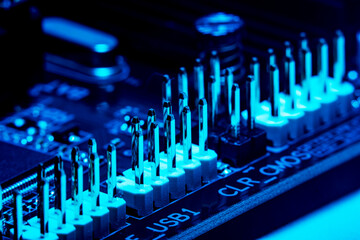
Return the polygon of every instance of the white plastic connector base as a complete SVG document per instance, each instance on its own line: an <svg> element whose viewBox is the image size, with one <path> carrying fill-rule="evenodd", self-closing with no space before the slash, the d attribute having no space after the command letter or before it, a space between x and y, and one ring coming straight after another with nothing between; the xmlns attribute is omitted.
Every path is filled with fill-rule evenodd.
<svg viewBox="0 0 360 240"><path fill-rule="evenodd" d="M93 226L94 238L98 239L103 237L109 234L109 230L110 218L109 210L105 207L103 206L99 206L94 209L95 210L91 209L90 194L88 190L84 191L84 197L83 206L84 214L88 215L92 218L93 222Z"/></svg>
<svg viewBox="0 0 360 240"><path fill-rule="evenodd" d="M121 198L115 197L110 202L108 195L102 192L101 191L100 198L100 205L105 207L108 208L109 212L110 222L110 230L113 231L125 225L126 219L126 202L125 200Z"/></svg>
<svg viewBox="0 0 360 240"><path fill-rule="evenodd" d="M76 228L71 224L67 223L60 226L58 224L58 216L53 213L55 213L55 209L53 208L49 210L49 233L52 233L57 235L58 239L63 240L75 240L76 238ZM28 222L30 226L40 230L40 220L36 217L32 218Z"/></svg>
<svg viewBox="0 0 360 240"><path fill-rule="evenodd" d="M338 102L336 108L338 116L339 115L342 117L347 117L352 110L351 101L352 100L355 89L353 85L348 82L344 82L337 86L331 86L331 91L335 93L338 97Z"/></svg>
<svg viewBox="0 0 360 240"><path fill-rule="evenodd" d="M178 167L183 169L185 172L185 177L186 191L188 192L193 191L201 187L201 176L202 178L201 169L201 165L200 161L193 159L189 160L191 161L184 162L183 157L183 151L179 149L182 149L182 146L178 143L176 147L176 151L177 151L176 155L177 163Z"/></svg>
<svg viewBox="0 0 360 240"><path fill-rule="evenodd" d="M280 147L286 145L288 141L289 125L289 121L285 118L280 116L278 117L274 117L269 113L268 113L257 116L255 121L256 121L257 126L265 131L266 131L267 137L272 143L273 147Z"/></svg>
<svg viewBox="0 0 360 240"><path fill-rule="evenodd" d="M336 94L329 89L329 91L325 94L323 93L323 89L318 88L314 88L314 97L315 101L318 101L321 105L320 113L321 121L321 122L326 125L331 123L335 118L336 120L337 111L336 113L337 105L336 107L338 98ZM319 82L319 76L313 76L312 79L313 82ZM329 77L324 81L329 82L333 82L332 78Z"/></svg>
<svg viewBox="0 0 360 240"><path fill-rule="evenodd" d="M24 230L22 234L22 239L25 240L56 240L60 238L55 234L50 232L48 233L44 236L40 233L40 229L39 228L31 227L27 227L25 232Z"/></svg>
<svg viewBox="0 0 360 240"><path fill-rule="evenodd" d="M61 226L63 227L54 227L54 229L51 225L52 221L51 220L49 221L50 225L50 231L54 233L58 236L60 240L75 240L76 238L76 228L71 224L65 224Z"/></svg>
<svg viewBox="0 0 360 240"><path fill-rule="evenodd" d="M196 160L200 161L201 165L201 171L202 181L205 182L211 181L217 177L217 160L218 156L214 150L208 149L204 154L200 154L199 151L199 146L194 144L192 146L193 155L193 159Z"/></svg>
<svg viewBox="0 0 360 240"><path fill-rule="evenodd" d="M53 233L49 233L45 236L40 236L40 231L38 228L32 227L28 225L23 225L21 239L26 240L48 240L59 239L57 235ZM10 237L12 240L14 237L14 230L13 228L9 230Z"/></svg>
<svg viewBox="0 0 360 240"><path fill-rule="evenodd" d="M119 176L117 178L117 189L119 193L124 199L126 202L127 206L137 211L138 216L144 216L153 212L153 188L149 185L144 184L140 187L136 186L135 182L126 178L127 177Z"/></svg>
<svg viewBox="0 0 360 240"><path fill-rule="evenodd" d="M74 207L70 198L67 202L66 218L68 223L73 224L76 229L76 238L77 240L81 240L92 239L93 237L93 221L91 217L87 215L82 215L78 217L80 218L75 218L74 212L73 209Z"/></svg>
<svg viewBox="0 0 360 240"><path fill-rule="evenodd" d="M163 207L169 203L169 179L163 176L160 176L153 179L151 175L151 163L145 160L144 165L144 182L146 185L150 185L153 189L153 194L154 206L157 208ZM134 172L131 168L123 172L123 174L126 178L130 179L134 179Z"/></svg>
<svg viewBox="0 0 360 240"><path fill-rule="evenodd" d="M305 112L297 108L291 109L290 104L290 96L283 93L280 93L280 115L283 117L287 118L289 122L289 138L292 139L297 139L305 134Z"/></svg>
<svg viewBox="0 0 360 240"><path fill-rule="evenodd" d="M161 175L167 177L169 181L169 191L170 199L173 200L178 199L184 196L185 196L185 171L181 168L178 167L178 161L176 161L177 165L177 167L173 169L168 169L167 166L167 156L164 152L160 152L160 167Z"/></svg>
<svg viewBox="0 0 360 240"><path fill-rule="evenodd" d="M296 104L297 108L305 112L305 126L307 130L307 131L311 132L316 130L321 124L321 114L320 110L321 108L321 104L317 101L312 100L311 102L306 102L302 101L302 95L301 97L302 90L301 86L297 85L296 88L296 93L297 97Z"/></svg>

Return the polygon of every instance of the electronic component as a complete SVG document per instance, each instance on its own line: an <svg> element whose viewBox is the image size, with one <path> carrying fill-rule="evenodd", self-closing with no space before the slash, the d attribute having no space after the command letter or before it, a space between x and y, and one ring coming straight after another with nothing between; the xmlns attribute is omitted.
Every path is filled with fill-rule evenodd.
<svg viewBox="0 0 360 240"><path fill-rule="evenodd" d="M309 5L305 2L295 10L283 9L279 4L258 4L232 1L194 3L187 0L181 2L136 2L92 1L88 3L89 11L83 11L83 4L74 2L69 9L61 2L48 3L29 0L0 4L0 39L5 55L20 59L27 67L16 66L16 74L3 77L4 81L12 81L20 86L19 93L4 102L3 113L0 123L0 239L200 239L239 238L234 229L245 239L257 239L305 214L360 187L357 178L360 166L360 137L358 55L354 49L358 43L359 25L341 26L340 12L349 12L337 3L340 11L325 3ZM40 20L37 25L42 32L34 32L36 54L33 65L20 52L8 53L15 48L13 42L25 41L23 46L30 46L26 36L14 34L24 27L24 19ZM38 55L44 55L45 66L39 66ZM305 17L297 12L305 9L309 13ZM10 14L18 13L19 23ZM35 76L28 66L40 73ZM333 32L334 25L343 29ZM31 17L16 9L24 9ZM14 71L15 67L11 66L6 72ZM358 8L352 3L354 11Z"/></svg>

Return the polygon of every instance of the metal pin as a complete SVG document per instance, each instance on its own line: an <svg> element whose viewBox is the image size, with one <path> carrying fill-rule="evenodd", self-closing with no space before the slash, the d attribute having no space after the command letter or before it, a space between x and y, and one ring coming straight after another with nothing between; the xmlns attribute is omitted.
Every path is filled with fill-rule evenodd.
<svg viewBox="0 0 360 240"><path fill-rule="evenodd" d="M91 209L94 210L98 207L100 206L100 168L99 157L97 153L90 154L89 169L90 182L89 186L91 186L90 196L91 200Z"/></svg>
<svg viewBox="0 0 360 240"><path fill-rule="evenodd" d="M107 175L108 179L107 180L108 198L109 202L113 201L114 198L116 194L116 184L117 166L116 149L115 145L111 144L110 144L107 149L107 166L108 164Z"/></svg>
<svg viewBox="0 0 360 240"><path fill-rule="evenodd" d="M183 159L185 164L189 163L192 159L192 143L191 124L191 111L189 107L190 106L185 106L182 112L181 116L183 124L182 132L183 144Z"/></svg>
<svg viewBox="0 0 360 240"><path fill-rule="evenodd" d="M139 130L140 128L140 121L138 117L136 116L134 116L131 121L131 134L135 133L134 132Z"/></svg>
<svg viewBox="0 0 360 240"><path fill-rule="evenodd" d="M334 79L336 83L337 84L341 84L342 80L345 75L346 68L345 61L346 61L345 54L345 38L343 34L340 30L336 30L336 35L334 39L334 63L333 67Z"/></svg>
<svg viewBox="0 0 360 240"><path fill-rule="evenodd" d="M279 115L279 71L276 65L272 65L271 67L270 65L270 97L271 111L271 115L274 117L278 117Z"/></svg>
<svg viewBox="0 0 360 240"><path fill-rule="evenodd" d="M60 210L61 214L62 224L66 224L66 176L64 171L63 162L61 156L56 156L54 166L55 189L55 209L56 209Z"/></svg>
<svg viewBox="0 0 360 240"><path fill-rule="evenodd" d="M207 102L205 98L201 98L203 99L200 99L198 104L199 126L199 152L202 156L203 155L207 152L208 148L208 121L207 114L208 116L207 107Z"/></svg>
<svg viewBox="0 0 360 240"><path fill-rule="evenodd" d="M292 57L292 46L290 42L289 41L285 41L284 44L285 54L285 58L287 57L291 58L289 57Z"/></svg>
<svg viewBox="0 0 360 240"><path fill-rule="evenodd" d="M167 144L166 143L167 151L167 166L169 171L170 171L176 168L176 151L175 144L176 146L175 137L175 119L173 114L168 114L165 123L165 127L167 134L166 138Z"/></svg>
<svg viewBox="0 0 360 240"><path fill-rule="evenodd" d="M143 142L143 138L142 131L140 130L134 132L135 143L133 146L132 150L133 154L135 157L135 182L137 188L141 187L144 183L144 159Z"/></svg>
<svg viewBox="0 0 360 240"><path fill-rule="evenodd" d="M79 148L77 147L73 147L71 154L71 159L72 163L71 167L72 171L72 199L75 206L75 219L78 219L83 213L83 167L79 162L80 157Z"/></svg>
<svg viewBox="0 0 360 240"><path fill-rule="evenodd" d="M2 192L2 188L0 185L0 238L1 240L3 235L4 237L4 223L3 208Z"/></svg>
<svg viewBox="0 0 360 240"><path fill-rule="evenodd" d="M255 85L256 83L253 76L251 75L250 74L247 78L246 85L246 103L248 116L247 121L247 127L249 131L250 131L254 130L255 126L255 116L256 112L255 105L255 101L256 87Z"/></svg>
<svg viewBox="0 0 360 240"><path fill-rule="evenodd" d="M14 229L14 234L13 238L14 240L18 240L22 239L23 225L23 218L22 207L23 209L22 202L22 197L21 193L17 190L15 190L14 193L13 197L14 205L13 213Z"/></svg>
<svg viewBox="0 0 360 240"><path fill-rule="evenodd" d="M305 49L309 48L308 46L308 42L307 37L305 32L301 32L300 35L300 51L301 49Z"/></svg>
<svg viewBox="0 0 360 240"><path fill-rule="evenodd" d="M255 57L253 57L250 64L250 76L251 74L254 78L255 93L253 109L258 109L260 105L261 98L260 97L260 65L257 58Z"/></svg>
<svg viewBox="0 0 360 240"><path fill-rule="evenodd" d="M299 51L300 73L302 89L302 95L303 101L308 102L310 102L312 98L312 92L310 88L310 80L312 72L312 55L310 49L308 45L308 41L306 35L307 34L303 32L301 33L300 34L300 46Z"/></svg>
<svg viewBox="0 0 360 240"><path fill-rule="evenodd" d="M134 146L135 142L135 137L134 133L139 130L140 130L140 122L138 117L136 116L134 116L131 121L131 133L132 137L131 141L132 147ZM134 152L132 152L132 170L135 170L135 159Z"/></svg>
<svg viewBox="0 0 360 240"><path fill-rule="evenodd" d="M184 92L184 93L188 94L188 78L186 70L184 67L180 67L178 74L178 92L180 93Z"/></svg>
<svg viewBox="0 0 360 240"><path fill-rule="evenodd" d="M156 115L155 110L151 108L152 109L149 109L147 117L147 132L148 148L148 159L152 158L151 157L151 147L154 145L152 144L151 143L151 123L155 122L156 120Z"/></svg>
<svg viewBox="0 0 360 240"><path fill-rule="evenodd" d="M303 89L302 95L305 101L306 102L310 102L312 99L312 93L310 84L310 80L312 73L312 56L311 51L307 48L301 50L301 57L300 55L301 63L300 61L301 67L301 81Z"/></svg>
<svg viewBox="0 0 360 240"><path fill-rule="evenodd" d="M37 171L37 193L39 198L40 198L41 192L40 184L39 183L43 180L41 179L45 178L45 171L43 171L43 165L41 162L38 166ZM41 211L37 211L37 216L39 220L41 217ZM40 207L40 201L38 201L38 210Z"/></svg>
<svg viewBox="0 0 360 240"><path fill-rule="evenodd" d="M220 62L219 57L217 51L213 51L211 52L210 63L210 73L213 77L214 76L215 83L215 87L216 91L214 93L215 99L215 108L217 113L218 111L220 98L221 92L221 81Z"/></svg>
<svg viewBox="0 0 360 240"><path fill-rule="evenodd" d="M231 120L231 89L233 85L233 74L231 70L232 69L227 68L225 71L225 89L226 87L225 94L225 98L228 114L229 120Z"/></svg>
<svg viewBox="0 0 360 240"><path fill-rule="evenodd" d="M271 48L269 48L268 51L268 58L267 67L269 70L270 66L275 65L276 65L276 56L273 49Z"/></svg>
<svg viewBox="0 0 360 240"><path fill-rule="evenodd" d="M162 78L162 102L164 103L166 101L171 101L171 80L169 76L167 75L163 75Z"/></svg>
<svg viewBox="0 0 360 240"><path fill-rule="evenodd" d="M295 109L296 106L295 101L296 94L295 90L296 80L296 73L295 62L293 58L291 57L286 57L285 60L285 80L288 84L288 85L290 100L287 107L291 109Z"/></svg>
<svg viewBox="0 0 360 240"><path fill-rule="evenodd" d="M197 99L200 99L205 97L205 93L204 78L204 70L200 59L196 59L195 65L194 68L194 77L195 89L199 90L198 91L198 94Z"/></svg>
<svg viewBox="0 0 360 240"><path fill-rule="evenodd" d="M320 38L318 43L317 50L317 63L319 80L320 80L319 86L322 94L326 94L327 93L330 86L327 85L329 85L329 81L327 79L329 75L329 68L328 63L329 59L328 52L328 46L325 39L321 38Z"/></svg>
<svg viewBox="0 0 360 240"><path fill-rule="evenodd" d="M93 153L97 153L97 144L95 138L90 138L88 141L89 156Z"/></svg>
<svg viewBox="0 0 360 240"><path fill-rule="evenodd" d="M47 233L49 232L49 184L46 178L44 165L40 164L39 163L38 170L38 174L40 181L38 182L39 188L39 193L38 191L39 199L39 203L38 210L40 217L40 232L43 236Z"/></svg>
<svg viewBox="0 0 360 240"><path fill-rule="evenodd" d="M172 106L170 101L165 101L163 104L163 117L164 129L165 145L166 147L166 142L167 132L165 128L165 125L167 117L170 114L172 114ZM167 152L167 148L165 148L165 153Z"/></svg>
<svg viewBox="0 0 360 240"><path fill-rule="evenodd" d="M165 101L163 104L163 122L165 123L167 116L167 115L172 114L172 106L170 101Z"/></svg>
<svg viewBox="0 0 360 240"><path fill-rule="evenodd" d="M231 107L232 105L231 114L231 132L233 137L236 138L238 137L240 129L240 89L238 84L236 83L234 83L231 90Z"/></svg>
<svg viewBox="0 0 360 240"><path fill-rule="evenodd" d="M160 176L160 155L159 134L159 127L157 123L153 122L152 122L150 126L150 132L151 132L150 136L151 148L151 152L149 152L149 157L148 161L152 163L151 171L152 173L152 179L155 179Z"/></svg>
<svg viewBox="0 0 360 240"><path fill-rule="evenodd" d="M209 104L210 106L208 110L209 110L210 120L210 125L213 129L215 127L216 123L215 124L216 118L216 107L217 103L216 90L216 82L214 76L210 76L208 86L208 94Z"/></svg>
<svg viewBox="0 0 360 240"><path fill-rule="evenodd" d="M180 126L180 132L182 132L183 124L182 118L181 115L182 117L182 112L185 106L188 106L188 97L186 93L184 92L183 92L179 94L179 110ZM183 139L181 135L180 140L180 144L182 145L183 143Z"/></svg>

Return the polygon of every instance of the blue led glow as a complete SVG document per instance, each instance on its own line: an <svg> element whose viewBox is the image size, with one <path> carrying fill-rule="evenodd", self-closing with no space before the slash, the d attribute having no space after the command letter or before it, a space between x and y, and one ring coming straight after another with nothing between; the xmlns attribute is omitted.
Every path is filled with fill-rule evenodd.
<svg viewBox="0 0 360 240"><path fill-rule="evenodd" d="M34 135L36 133L36 129L34 127L30 127L27 129L27 133L30 135Z"/></svg>
<svg viewBox="0 0 360 240"><path fill-rule="evenodd" d="M124 118L124 119L126 122L130 121L130 116L129 115L125 115Z"/></svg>
<svg viewBox="0 0 360 240"><path fill-rule="evenodd" d="M223 36L229 33L235 32L237 30L244 24L242 20L238 16L221 12L217 13L215 13L204 17L197 20L195 24L198 31L203 34L207 35L218 36Z"/></svg>
<svg viewBox="0 0 360 240"><path fill-rule="evenodd" d="M80 139L80 137L75 135L71 135L68 137L68 141L71 142L78 142Z"/></svg>
<svg viewBox="0 0 360 240"><path fill-rule="evenodd" d="M358 77L358 72L354 70L350 71L348 73L348 79L353 81L357 79Z"/></svg>
<svg viewBox="0 0 360 240"><path fill-rule="evenodd" d="M42 120L40 120L37 124L39 128L44 129L47 127L47 122Z"/></svg>
<svg viewBox="0 0 360 240"><path fill-rule="evenodd" d="M54 141L54 137L52 135L49 135L47 136L48 140L49 141L51 142Z"/></svg>
<svg viewBox="0 0 360 240"><path fill-rule="evenodd" d="M15 118L14 124L15 126L20 128L21 127L25 124L25 120L21 118L17 118L16 120Z"/></svg>
<svg viewBox="0 0 360 240"><path fill-rule="evenodd" d="M63 18L55 17L48 17L43 19L42 24L42 28L45 34L71 42L90 49L95 52L101 53L105 53L110 51L114 49L118 44L118 40L113 36L104 32L97 30L75 22Z"/></svg>
<svg viewBox="0 0 360 240"><path fill-rule="evenodd" d="M126 130L128 127L129 126L125 123L123 123L120 128L122 132L123 131L127 131Z"/></svg>
<svg viewBox="0 0 360 240"><path fill-rule="evenodd" d="M332 203L285 226L260 239L273 240L292 239L290 240L319 239L333 240L342 239L359 239L360 233L359 221L360 211L360 190L354 193Z"/></svg>
<svg viewBox="0 0 360 240"><path fill-rule="evenodd" d="M106 44L96 44L94 47L95 51L99 53L104 53L109 51L109 46Z"/></svg>
<svg viewBox="0 0 360 240"><path fill-rule="evenodd" d="M94 75L98 77L107 77L113 74L113 70L110 68L102 67L104 68L95 68L94 71Z"/></svg>

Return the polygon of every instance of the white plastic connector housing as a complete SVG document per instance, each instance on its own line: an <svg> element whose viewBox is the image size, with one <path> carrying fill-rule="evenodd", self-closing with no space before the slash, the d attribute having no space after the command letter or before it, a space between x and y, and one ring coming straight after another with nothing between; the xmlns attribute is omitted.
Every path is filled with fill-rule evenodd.
<svg viewBox="0 0 360 240"><path fill-rule="evenodd" d="M281 97L280 100L279 117L272 117L270 113L270 102L266 101L262 101L259 106L259 109L261 109L260 113L256 114L255 118L256 126L264 130L267 134L267 139L271 141L274 147L280 147L286 145L288 141L289 136L293 136L297 135L302 132L299 128L298 122L296 120L298 115L284 112L284 98L281 102ZM248 114L246 109L240 114L246 126ZM301 119L301 112L298 117ZM294 117L294 119L291 118Z"/></svg>
<svg viewBox="0 0 360 240"><path fill-rule="evenodd" d="M320 114L321 122L324 124L330 124L337 116L337 110L338 98L336 94L332 91L328 91L325 95L322 90L323 89L315 88L314 89L314 100L319 102L321 105ZM319 76L313 76L311 81L315 82L319 82ZM327 77L326 82L330 82L333 81L330 77Z"/></svg>
<svg viewBox="0 0 360 240"><path fill-rule="evenodd" d="M186 164L183 160L183 154L181 153L176 153L177 163L181 169L182 168L185 172L185 180L186 190L187 192L196 190L197 189L201 187L201 180L202 176L201 171L201 165L200 161L193 159L187 163Z"/></svg>
<svg viewBox="0 0 360 240"><path fill-rule="evenodd" d="M288 140L289 128L289 122L287 118L280 116L276 117L272 117L270 113L263 113L265 114L259 115L255 118L256 124L257 126L265 131L266 131L267 137L272 143L273 148L274 147L281 147L287 144Z"/></svg>
<svg viewBox="0 0 360 240"><path fill-rule="evenodd" d="M87 189L83 194L84 198L83 205L83 210L85 215L89 215L92 218L93 222L93 226L94 238L98 239L103 237L109 234L110 230L109 232L110 216L109 211L106 207L102 206L98 206L94 209L91 208L91 200L90 193Z"/></svg>
<svg viewBox="0 0 360 240"><path fill-rule="evenodd" d="M290 96L283 93L280 93L280 116L287 118L289 122L289 138L292 139L296 139L304 135L305 131L305 114L302 110L297 108L293 109L289 108Z"/></svg>
<svg viewBox="0 0 360 240"><path fill-rule="evenodd" d="M351 103L355 89L353 85L351 83L347 82L341 82L343 83L337 85L333 84L331 85L330 90L330 91L334 93L338 96L338 100L336 105L336 109L338 116L339 114L342 118L348 116L352 109Z"/></svg>
<svg viewBox="0 0 360 240"><path fill-rule="evenodd" d="M194 160L198 160L201 164L201 171L202 181L205 182L211 181L217 177L217 160L218 156L216 152L214 150L208 149L204 154L200 154L198 145L192 144L192 148L193 158Z"/></svg>
<svg viewBox="0 0 360 240"><path fill-rule="evenodd" d="M169 181L167 177L161 176L157 177L154 179L152 179L151 174L151 165L148 161L144 161L144 182L146 185L150 185L153 189L153 194L154 206L157 208L163 207L169 203ZM126 178L130 179L130 180L135 178L134 171L131 170L133 169L129 169L125 171L124 170L123 174Z"/></svg>
<svg viewBox="0 0 360 240"><path fill-rule="evenodd" d="M49 233L44 237L40 236L40 231L38 228L29 226L30 225L23 225L21 239L28 240L50 240L59 239L57 235L53 233ZM9 230L10 234L10 238L14 238L14 228L13 228Z"/></svg>
<svg viewBox="0 0 360 240"><path fill-rule="evenodd" d="M125 225L126 219L126 201L122 198L114 197L110 202L108 195L102 192L100 192L100 205L107 208L109 210L110 224L110 230L114 231L115 230L120 228L120 227Z"/></svg>
<svg viewBox="0 0 360 240"><path fill-rule="evenodd" d="M67 222L73 225L76 229L76 239L84 240L88 239L92 239L93 235L93 222L92 218L88 215L81 215L77 218L75 218L73 201L69 198L66 203L66 218Z"/></svg>
<svg viewBox="0 0 360 240"><path fill-rule="evenodd" d="M76 228L71 224L67 223L60 226L58 221L59 217L59 216L55 214L55 210L56 209L52 208L49 211L49 233L56 234L58 238L56 239L65 240L75 240L76 238ZM32 218L32 219L28 220L29 225L34 228L39 229L39 235L40 233L40 219L36 217Z"/></svg>
<svg viewBox="0 0 360 240"><path fill-rule="evenodd" d="M301 86L297 85L296 84L295 90L296 88L296 95L297 99L296 100L296 104L297 108L305 112L305 125L306 129L310 132L314 131L320 126L321 122L321 104L317 101L311 100L313 101L307 102L303 101L303 96L301 96L302 90Z"/></svg>
<svg viewBox="0 0 360 240"><path fill-rule="evenodd" d="M117 190L120 196L122 196L126 202L127 206L137 211L138 216L144 216L153 212L153 188L149 185L145 184L139 187L136 186L135 182L126 178L127 177L119 176L117 178Z"/></svg>
<svg viewBox="0 0 360 240"><path fill-rule="evenodd" d="M162 152L160 154L160 168L161 176L165 176L168 178L169 182L169 191L170 199L173 200L178 199L184 196L185 196L185 171L177 166L176 168L169 170L167 167L167 157L166 153Z"/></svg>
<svg viewBox="0 0 360 240"><path fill-rule="evenodd" d="M43 237L40 231L40 228L32 227L26 227L26 232L25 230L22 234L22 239L25 240L56 240L60 238L55 234L51 232L48 233L44 236Z"/></svg>

